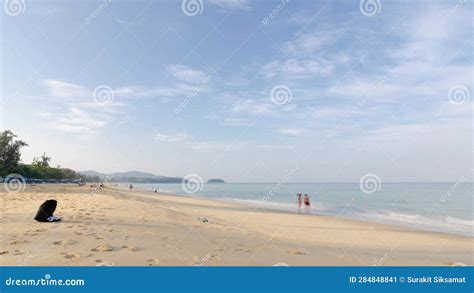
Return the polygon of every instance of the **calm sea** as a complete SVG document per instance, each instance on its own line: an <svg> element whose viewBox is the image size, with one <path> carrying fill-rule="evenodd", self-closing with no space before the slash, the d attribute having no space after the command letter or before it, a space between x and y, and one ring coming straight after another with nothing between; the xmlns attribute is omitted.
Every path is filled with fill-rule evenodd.
<svg viewBox="0 0 474 293"><path fill-rule="evenodd" d="M296 193L307 193L311 198L312 208L311 213L316 214L363 220L373 222L398 225L414 229L474 236L473 209L474 211L473 192L474 183L383 183L371 193L364 193L358 183L290 183L282 184L260 183L256 184L251 183L204 184L191 187L192 194L187 193L181 184L134 184L135 187L150 190L157 188L160 192L167 193L217 199L242 203L258 207L294 212L298 212L296 201Z"/></svg>

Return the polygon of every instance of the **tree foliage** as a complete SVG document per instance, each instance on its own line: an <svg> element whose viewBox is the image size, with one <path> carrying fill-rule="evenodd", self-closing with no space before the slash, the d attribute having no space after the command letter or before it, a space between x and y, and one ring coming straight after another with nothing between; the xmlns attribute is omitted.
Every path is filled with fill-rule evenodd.
<svg viewBox="0 0 474 293"><path fill-rule="evenodd" d="M0 175L3 176L12 173L18 172L18 165L21 159L20 149L28 144L21 140L16 140L17 136L13 134L10 130L6 130L0 133Z"/></svg>
<svg viewBox="0 0 474 293"><path fill-rule="evenodd" d="M17 140L15 135L9 130L6 130L0 133L0 177L5 177L13 173L18 173L28 179L53 179L57 180L64 179L82 179L82 181L90 181L97 182L101 179L97 176L90 176L82 175L70 169L57 167L58 168L50 167L51 157L48 157L45 152L41 157L37 158L35 157L32 164L24 164L20 163L21 157L20 149L28 144L21 140Z"/></svg>

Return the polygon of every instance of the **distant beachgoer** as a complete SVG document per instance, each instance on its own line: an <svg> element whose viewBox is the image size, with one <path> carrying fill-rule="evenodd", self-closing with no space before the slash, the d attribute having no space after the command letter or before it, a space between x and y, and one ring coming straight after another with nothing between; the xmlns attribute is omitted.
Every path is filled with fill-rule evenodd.
<svg viewBox="0 0 474 293"><path fill-rule="evenodd" d="M130 191L131 190L133 189L133 185L131 183L129 186Z"/></svg>
<svg viewBox="0 0 474 293"><path fill-rule="evenodd" d="M304 200L305 211L309 213L311 210L310 197L306 194L305 193Z"/></svg>
<svg viewBox="0 0 474 293"><path fill-rule="evenodd" d="M302 196L299 192L297 195L298 213L299 212L301 212L302 200Z"/></svg>

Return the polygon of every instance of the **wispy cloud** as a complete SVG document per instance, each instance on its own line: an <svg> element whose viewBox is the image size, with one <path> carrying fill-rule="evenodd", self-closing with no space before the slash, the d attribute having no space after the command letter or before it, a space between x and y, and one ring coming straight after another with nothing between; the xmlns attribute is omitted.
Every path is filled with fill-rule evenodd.
<svg viewBox="0 0 474 293"><path fill-rule="evenodd" d="M93 93L85 88L85 87L75 84L57 80L48 79L40 80L40 85L44 86L50 96L65 98L84 97Z"/></svg>
<svg viewBox="0 0 474 293"><path fill-rule="evenodd" d="M262 69L262 73L265 78L272 78L279 75L283 75L283 77L290 79L315 77L313 76L318 75L325 75L333 72L334 68L332 64L314 60L307 59L305 60L299 60L291 58L286 60L275 60L271 62L264 65Z"/></svg>
<svg viewBox="0 0 474 293"><path fill-rule="evenodd" d="M120 113L119 108L124 105L120 102L114 101L110 103L100 103L94 102L93 91L84 86L57 80L45 79L38 82L47 91L43 98L56 107L50 107L36 114L43 119L42 127L62 131L62 132L87 134L104 127ZM63 98L58 100L57 98Z"/></svg>
<svg viewBox="0 0 474 293"><path fill-rule="evenodd" d="M250 1L248 0L206 0L206 3L216 5L226 10L231 10L235 9L240 10L249 10L251 6L250 5Z"/></svg>
<svg viewBox="0 0 474 293"><path fill-rule="evenodd" d="M308 129L302 128L283 128L277 130L280 134L292 136L302 136L308 133Z"/></svg>
<svg viewBox="0 0 474 293"><path fill-rule="evenodd" d="M187 134L185 133L169 134L156 133L155 136L155 140L162 142L180 142L189 140L191 137Z"/></svg>
<svg viewBox="0 0 474 293"><path fill-rule="evenodd" d="M168 71L177 79L181 81L194 84L198 84L206 79L206 75L203 71L191 68L183 65L173 64L168 66Z"/></svg>
<svg viewBox="0 0 474 293"><path fill-rule="evenodd" d="M182 97L188 95L194 91L196 87L188 84L180 83L165 86L146 87L142 86L126 86L115 89L114 92L116 96L126 98L159 98L164 97L168 98L175 97Z"/></svg>
<svg viewBox="0 0 474 293"><path fill-rule="evenodd" d="M245 145L245 142L239 141L240 142L231 143L219 141L203 141L197 140L192 136L185 133L165 134L161 133L157 133L154 137L156 141L167 143L172 143L183 147L188 148L199 151L220 151L225 152L238 149Z"/></svg>
<svg viewBox="0 0 474 293"><path fill-rule="evenodd" d="M59 114L43 113L42 116L49 118L47 122L43 125L46 128L58 130L65 132L78 133L87 133L103 127L107 124L108 120L106 117L100 117L85 111L82 109L75 107L71 107L67 112L63 114Z"/></svg>
<svg viewBox="0 0 474 293"><path fill-rule="evenodd" d="M246 99L248 100L242 100L235 102L233 106L232 111L236 113L240 113L256 115L261 115L270 114L274 113L274 106L269 103L265 103L259 102L252 100Z"/></svg>
<svg viewBox="0 0 474 293"><path fill-rule="evenodd" d="M322 49L327 49L327 46L334 44L346 30L342 28L336 27L338 28L322 29L315 32L310 32L306 31L297 35L294 39L285 43L282 49L286 54L298 56L309 55L320 53Z"/></svg>

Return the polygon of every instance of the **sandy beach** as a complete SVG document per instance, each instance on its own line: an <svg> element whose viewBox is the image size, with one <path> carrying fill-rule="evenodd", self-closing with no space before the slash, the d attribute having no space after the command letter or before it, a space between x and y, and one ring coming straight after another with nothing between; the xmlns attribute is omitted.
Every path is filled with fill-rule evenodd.
<svg viewBox="0 0 474 293"><path fill-rule="evenodd" d="M463 264L473 265L474 238L447 234L415 231L404 228L328 217L265 210L218 201L188 197L166 195L137 190L131 191L107 186L103 189L65 185L28 185L22 193L0 192L1 210L0 228L2 232L0 247L0 265L53 266L174 266L271 266L275 265L306 266L378 265L383 266L407 265L428 266ZM58 205L55 215L64 220L57 223L40 223L32 220L39 206L46 199L57 199Z"/></svg>

